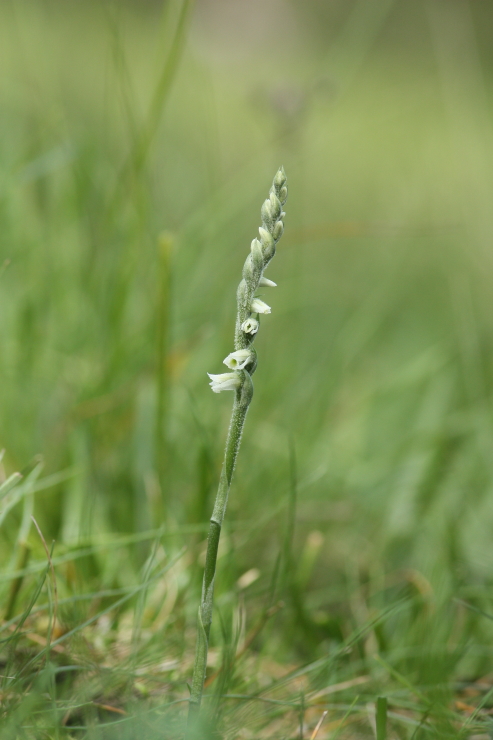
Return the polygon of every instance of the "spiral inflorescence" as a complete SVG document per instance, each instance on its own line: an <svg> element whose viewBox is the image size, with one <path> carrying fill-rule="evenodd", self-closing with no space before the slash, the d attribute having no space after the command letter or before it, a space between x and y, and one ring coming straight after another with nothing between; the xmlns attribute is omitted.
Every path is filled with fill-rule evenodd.
<svg viewBox="0 0 493 740"><path fill-rule="evenodd" d="M255 295L259 287L275 287L275 283L262 275L275 254L276 246L284 231L284 206L288 197L287 179L283 168L280 168L275 176L267 198L262 205L261 212L262 225L259 229L259 237L252 240L250 253L244 264L241 281L237 290L237 313L234 345L236 350L223 361L233 372L220 375L210 375L212 391L219 392L223 390L236 390L242 387L247 375L251 376L256 369L257 359L256 352L252 345L259 327L259 315L271 313L270 307Z"/></svg>
<svg viewBox="0 0 493 740"><path fill-rule="evenodd" d="M237 291L238 306L235 335L235 349L223 360L231 372L215 375L209 374L212 390L218 393L224 390L233 390L235 394L218 489L209 527L201 600L198 617L198 635L190 698L186 740L195 736L205 681L209 640L212 619L214 588L219 542L231 484L246 417L253 394L253 385L251 377L256 368L257 358L252 344L259 327L259 315L271 313L270 307L255 295L259 287L275 287L275 283L262 275L275 253L275 249L284 229L284 216L283 207L288 195L285 172L281 167L274 178L269 197L264 203L261 211L262 225L259 229L259 238L252 240L251 251L244 264L242 278Z"/></svg>

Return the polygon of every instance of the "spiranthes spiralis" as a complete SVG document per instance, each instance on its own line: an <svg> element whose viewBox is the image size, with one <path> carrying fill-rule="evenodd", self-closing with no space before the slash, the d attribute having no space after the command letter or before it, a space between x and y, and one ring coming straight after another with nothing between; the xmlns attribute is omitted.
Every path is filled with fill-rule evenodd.
<svg viewBox="0 0 493 740"><path fill-rule="evenodd" d="M237 290L237 312L234 345L234 350L223 360L231 372L216 375L209 373L211 389L217 393L231 389L235 395L218 490L210 522L201 600L198 616L198 634L189 708L187 735L189 739L196 728L205 679L209 638L212 619L214 585L219 541L227 504L228 496L247 411L253 395L253 385L251 377L257 368L257 357L253 343L259 328L259 315L271 313L270 307L255 295L259 287L275 287L276 283L264 277L263 273L275 254L276 245L284 231L284 205L287 199L287 179L282 167L275 175L268 197L264 202L261 209L262 225L259 229L259 237L252 240L250 252L243 267L242 279Z"/></svg>

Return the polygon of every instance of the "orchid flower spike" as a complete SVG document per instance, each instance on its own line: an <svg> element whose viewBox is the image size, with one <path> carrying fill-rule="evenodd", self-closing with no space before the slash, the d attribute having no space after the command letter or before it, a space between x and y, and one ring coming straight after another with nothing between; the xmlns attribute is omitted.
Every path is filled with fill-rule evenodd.
<svg viewBox="0 0 493 740"><path fill-rule="evenodd" d="M237 314L234 349L224 360L224 364L230 369L238 372L231 377L231 373L218 376L211 375L211 387L214 392L225 390L240 390L244 385L246 375L252 375L256 368L256 354L251 346L259 329L258 315L271 313L271 307L255 295L260 287L276 287L276 283L264 277L264 271L275 254L276 246L283 232L285 214L283 208L287 199L287 179L282 167L275 175L269 194L261 209L262 224L259 228L258 236L252 240L250 251L244 264L242 278L237 291Z"/></svg>
<svg viewBox="0 0 493 740"><path fill-rule="evenodd" d="M262 224L259 230L259 236L252 240L250 250L243 267L242 278L237 290L237 313L235 331L234 350L223 361L233 372L215 375L209 374L211 389L216 393L227 390L234 390L234 400L230 424L227 437L222 471L210 524L199 613L197 644L190 698L186 740L199 736L196 733L206 674L209 641L213 612L214 583L216 571L218 549L222 525L225 516L230 487L238 453L247 412L253 396L252 376L257 368L257 355L252 345L259 327L258 314L267 314L272 311L267 304L255 297L260 286L273 288L275 283L263 277L264 271L275 254L276 246L284 230L284 206L288 197L287 180L284 171L281 167L274 178L268 197L264 202L261 209Z"/></svg>

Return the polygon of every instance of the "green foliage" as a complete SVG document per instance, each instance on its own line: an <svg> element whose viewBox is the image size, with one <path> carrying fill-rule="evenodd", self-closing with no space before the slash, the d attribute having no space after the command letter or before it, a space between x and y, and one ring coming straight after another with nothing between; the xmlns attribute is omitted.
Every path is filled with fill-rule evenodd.
<svg viewBox="0 0 493 740"><path fill-rule="evenodd" d="M0 493L0 544L2 733L11 738L182 738L186 712L208 516L222 458L230 399L209 393L206 371L230 351L234 293L265 186L281 161L289 174L290 207L276 265L269 332L260 332L255 344L261 365L221 541L206 697L215 726L202 730L212 738L309 737L326 710L317 738L397 737L411 739L488 737L490 722L492 488L492 259L491 7L459 0L315 2L147 3L10 0L0 4L0 252L0 401L4 478Z"/></svg>

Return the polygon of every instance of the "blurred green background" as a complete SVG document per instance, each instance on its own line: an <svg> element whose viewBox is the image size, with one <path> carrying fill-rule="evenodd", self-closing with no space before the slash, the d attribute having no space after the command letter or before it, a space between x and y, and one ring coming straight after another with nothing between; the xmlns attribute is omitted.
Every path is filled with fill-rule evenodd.
<svg viewBox="0 0 493 740"><path fill-rule="evenodd" d="M184 691L193 650L201 551L218 478L232 397L210 393L205 372L221 372L222 360L232 349L236 285L276 167L284 164L290 187L285 232L268 274L280 286L267 299L272 308L256 341L260 364L231 497L217 583L218 611L242 609L247 627L280 597L285 605L249 649L284 666L319 660L361 629L356 657L324 674L323 682L377 670L382 686L392 676L370 658L377 651L417 685L479 676L491 670L491 622L477 611L492 612L493 479L492 358L493 218L492 41L493 3L462 0L230 0L103 2L4 0L0 5L0 370L1 443L6 474L35 469L42 454L46 483L35 482L35 516L46 539L65 560L57 572L60 595L137 584L158 543L165 559L186 547L185 565L175 579L173 609L147 627L160 662L169 654L185 661L175 683ZM2 519L0 552L6 600L26 530L20 534L23 495ZM69 599L70 612L59 611L65 625L83 618ZM216 617L215 644L233 640ZM44 559L37 533L30 532L30 549ZM19 588L27 601L34 585L30 574ZM398 603L398 615L369 624ZM90 554L66 564L82 543ZM433 664L441 679L425 681ZM442 656L426 663L435 647Z"/></svg>

